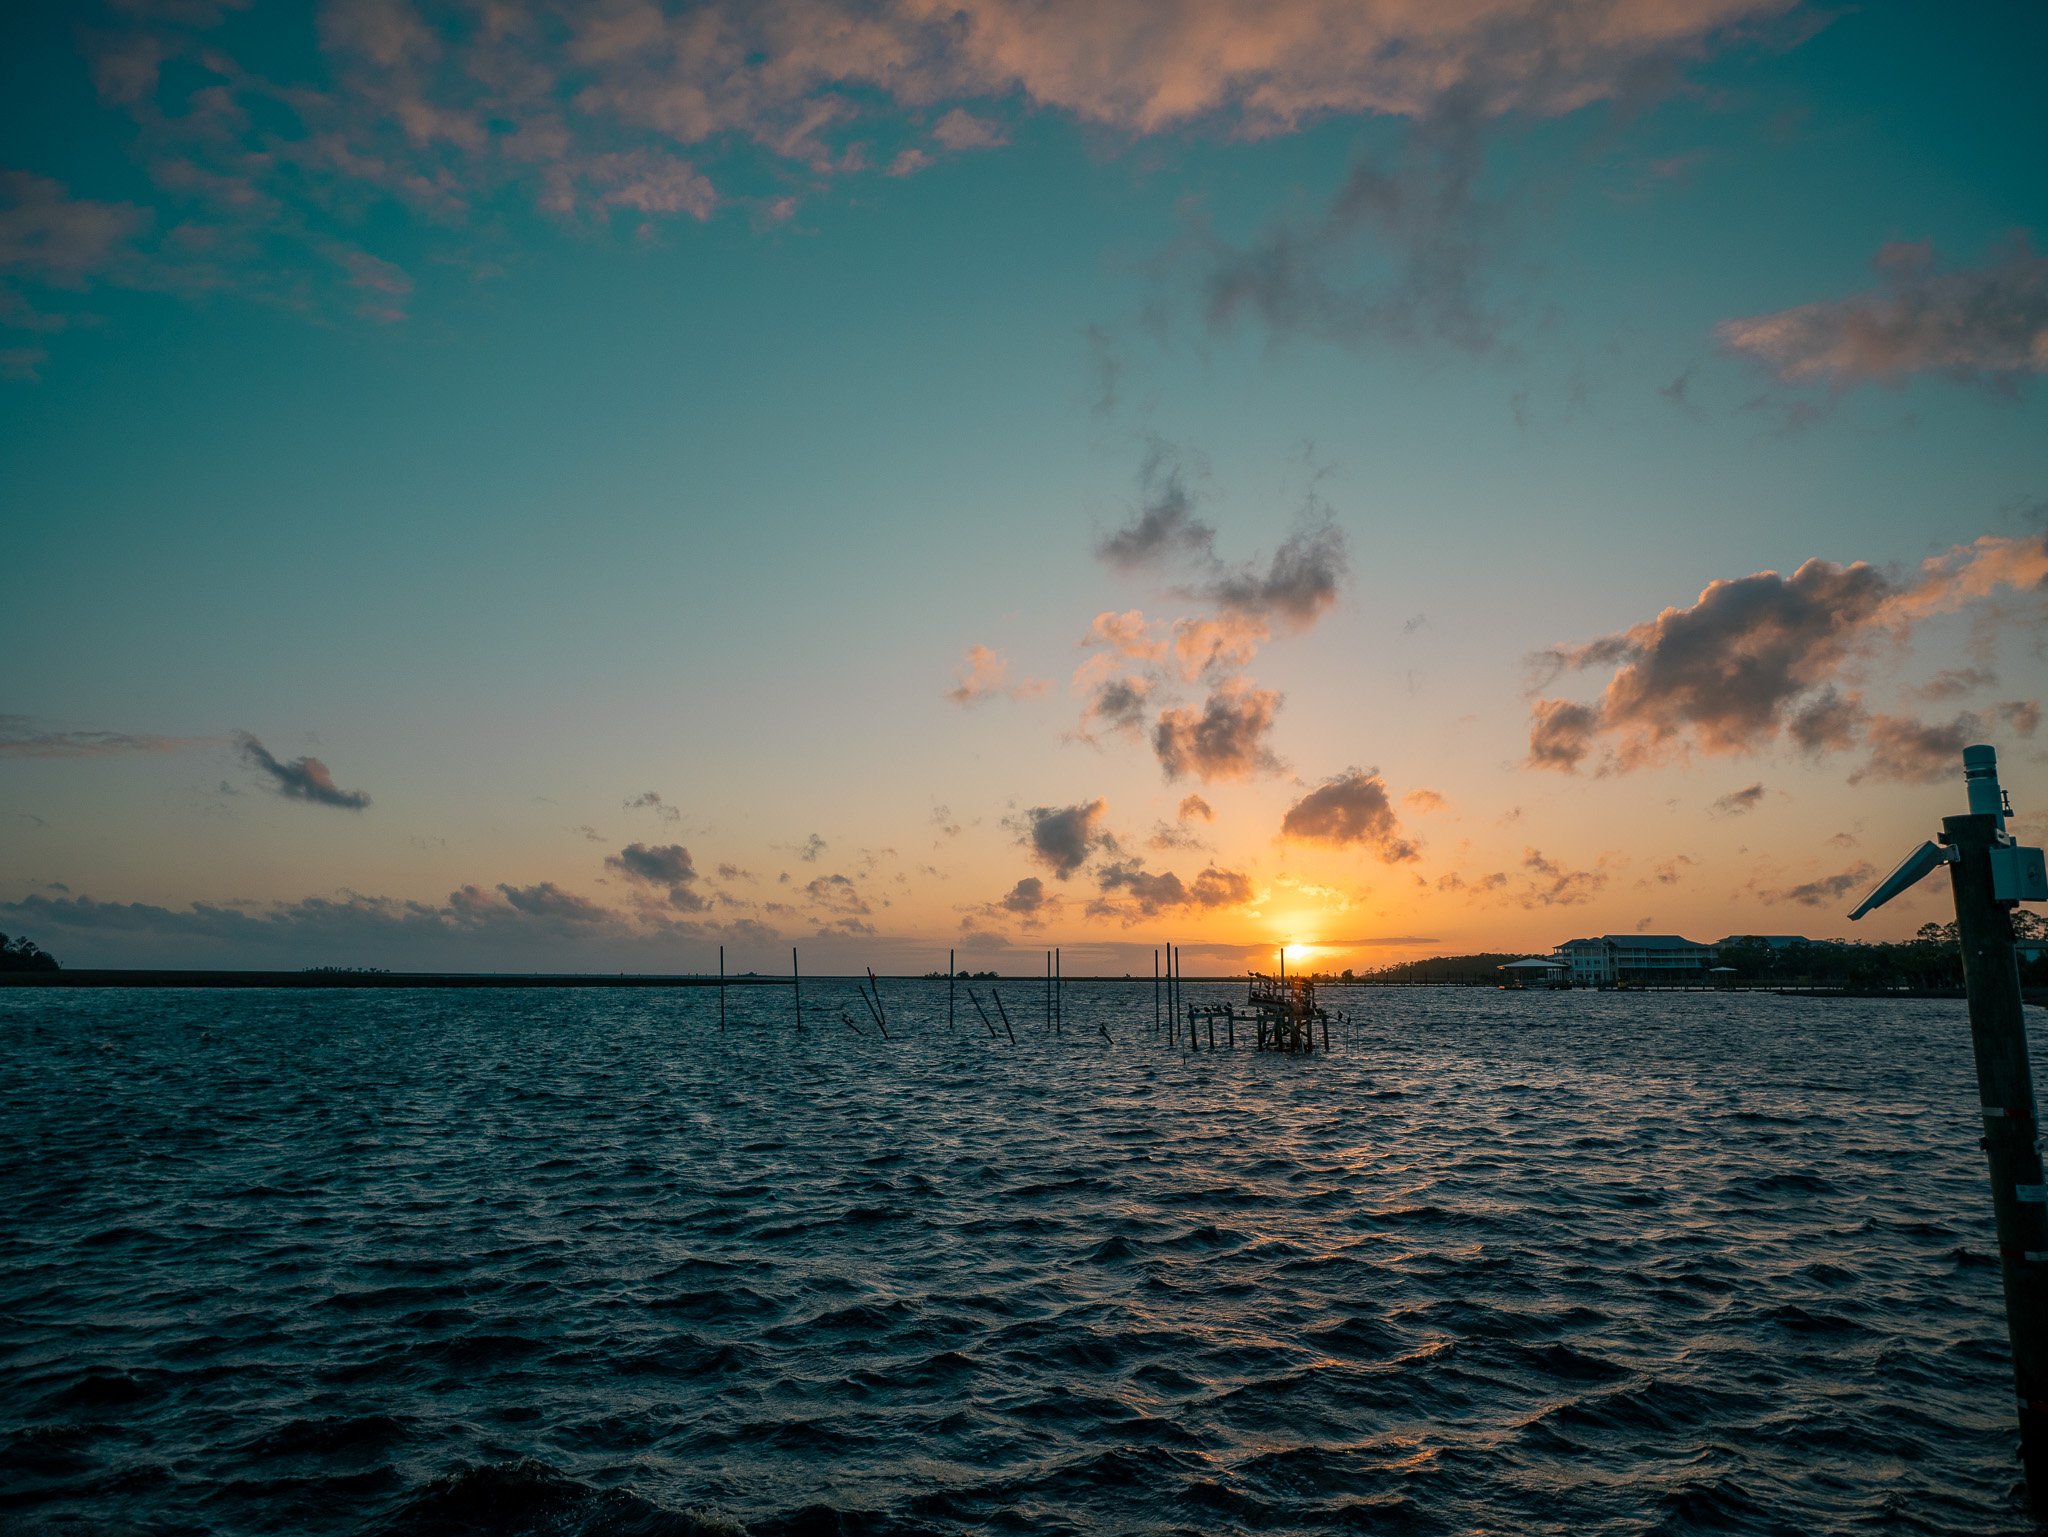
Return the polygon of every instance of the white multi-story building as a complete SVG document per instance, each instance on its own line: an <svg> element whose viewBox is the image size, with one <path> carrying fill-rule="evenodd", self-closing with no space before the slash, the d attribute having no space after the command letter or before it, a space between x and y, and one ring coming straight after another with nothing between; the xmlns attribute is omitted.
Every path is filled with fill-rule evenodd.
<svg viewBox="0 0 2048 1537"><path fill-rule="evenodd" d="M1703 972L1715 962L1715 947L1671 935L1611 934L1563 942L1554 952L1554 958L1570 967L1574 986L1601 986L1638 977L1649 980L1681 974Z"/></svg>

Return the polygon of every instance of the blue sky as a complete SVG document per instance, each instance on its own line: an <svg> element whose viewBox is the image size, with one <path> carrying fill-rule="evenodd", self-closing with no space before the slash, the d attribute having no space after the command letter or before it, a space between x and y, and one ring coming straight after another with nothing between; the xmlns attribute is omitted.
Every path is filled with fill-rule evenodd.
<svg viewBox="0 0 2048 1537"><path fill-rule="evenodd" d="M0 783L0 919L71 962L701 965L718 943L896 965L962 942L996 965L1062 941L1117 967L1170 927L1224 965L1255 944L1313 942L1336 964L1621 928L1841 932L1842 894L1955 807L1951 746L1998 741L2018 800L2044 769L2038 723L2048 307L2037 8L1820 10L1760 0L1697 8L1475 6L1469 27L1375 6L1049 6L509 7L496 33L473 10L380 0L255 10L186 0L16 17L0 102L0 508L11 552ZM1097 616L1136 609L1162 638L1175 620L1230 622L1250 649L1191 676L1163 655L1124 655L1144 706L1106 729L1080 642ZM1709 586L1814 560L1879 567L1884 593L1774 585L1772 676L1753 677L1754 621L1707 604L1668 635L1638 632ZM1176 488L1202 538L1120 566L1099 551ZM1175 761L1160 734L1216 702L1228 744ZM1100 802L1086 848L1047 848L1031 815ZM1531 753L1539 698L1586 705L1564 753ZM309 757L367 806L320 799L249 751L252 734L280 770ZM1293 588L1237 581L1291 548L1331 555ZM1549 680L1531 656L1633 632L1638 638ZM1000 655L1004 682L951 697L971 645ZM1833 688L1841 729L1802 745L1792 720ZM627 847L686 851L674 883L634 874ZM1677 672L1680 644L1715 646L1712 690ZM1940 914L1926 901L1881 919L1887 933Z"/></svg>

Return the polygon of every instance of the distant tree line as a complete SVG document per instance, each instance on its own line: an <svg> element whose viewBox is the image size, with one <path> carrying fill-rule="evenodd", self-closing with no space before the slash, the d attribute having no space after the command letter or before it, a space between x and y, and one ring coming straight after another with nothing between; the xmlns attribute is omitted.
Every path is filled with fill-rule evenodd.
<svg viewBox="0 0 2048 1537"><path fill-rule="evenodd" d="M1936 991L1960 990L1964 985L1961 950L1955 922L1923 924L1913 939L1900 942L1857 943L1801 940L1775 948L1754 936L1720 947L1717 965L1732 968L1738 980L1787 984L1815 984L1859 988L1905 988ZM2048 937L2048 926L2038 914L2014 908L2011 919L2016 939L2038 942ZM2025 985L2048 985L2048 957L2020 961L2021 980Z"/></svg>
<svg viewBox="0 0 2048 1537"><path fill-rule="evenodd" d="M1731 969L1733 982L1787 986L1808 985L1863 989L1960 990L1963 986L1961 952L1955 923L1923 925L1913 939L1900 942L1856 943L1840 940L1799 940L1775 947L1759 936L1742 937L1720 947L1713 965ZM1484 952L1397 963L1365 972L1363 980L1398 982L1498 983L1498 968L1528 954ZM2011 912L2015 937L2023 941L2048 941L2048 922L2022 907ZM2048 987L2048 955L2019 964L2023 985ZM1698 977L1700 973L1643 973L1641 979L1653 981L1662 974L1675 981ZM1353 980L1348 970L1340 980Z"/></svg>
<svg viewBox="0 0 2048 1537"><path fill-rule="evenodd" d="M10 940L6 935L0 933L0 972L52 972L61 969L56 958L25 937Z"/></svg>
<svg viewBox="0 0 2048 1537"><path fill-rule="evenodd" d="M1443 956L1394 964L1366 971L1362 978L1373 981L1428 983L1476 983L1495 984L1499 982L1498 967L1525 958L1527 952L1481 953ZM1354 980L1353 972L1346 970L1340 980Z"/></svg>

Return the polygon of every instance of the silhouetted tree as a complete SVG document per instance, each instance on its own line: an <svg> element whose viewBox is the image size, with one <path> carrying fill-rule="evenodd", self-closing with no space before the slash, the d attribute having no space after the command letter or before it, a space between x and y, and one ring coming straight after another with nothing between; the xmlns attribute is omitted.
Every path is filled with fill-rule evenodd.
<svg viewBox="0 0 2048 1537"><path fill-rule="evenodd" d="M24 936L10 941L7 935L0 934L0 972L51 972L61 969L58 960Z"/></svg>

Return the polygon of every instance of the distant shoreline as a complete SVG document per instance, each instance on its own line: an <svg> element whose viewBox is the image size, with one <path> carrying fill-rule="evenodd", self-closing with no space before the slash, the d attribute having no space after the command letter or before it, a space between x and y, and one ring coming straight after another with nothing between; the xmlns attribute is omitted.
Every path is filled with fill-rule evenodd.
<svg viewBox="0 0 2048 1537"><path fill-rule="evenodd" d="M80 969L49 972L0 973L0 987L179 988L644 988L791 987L792 979L785 974L732 974L723 978L694 974L628 974L412 973L369 971L285 971ZM864 973L805 975L804 985L864 979ZM1149 977L1066 976L1064 982L1152 982ZM917 975L882 975L881 981L943 983L946 978ZM1043 977L1027 975L993 979L1000 983L1043 983ZM1189 977L1188 982L1239 981L1240 977L1218 978ZM989 978L974 978L985 986Z"/></svg>
<svg viewBox="0 0 2048 1537"><path fill-rule="evenodd" d="M616 988L659 989L720 987L721 978L696 974L488 973L414 973L367 971L286 971L139 969L81 969L50 972L0 973L0 988L415 989ZM1725 988L1695 985L1634 985L1621 991L1633 993L1760 993L1807 998L1922 1000L1960 999L1966 995L1956 990L1888 991L1752 984ZM1493 983L1459 981L1383 983L1360 977L1352 980L1319 979L1318 985L1343 990L1393 985L1405 988L1432 986L1493 989ZM723 985L736 988L791 986L788 976L751 974L725 976ZM1136 987L1153 982L1150 976L1067 976L1065 983L1126 982ZM859 980L859 974L821 975L803 978L808 985ZM893 983L946 981L944 976L900 975L881 978ZM1185 983L1242 983L1242 974L1223 977L1186 977ZM1043 977L1027 975L994 979L1004 983L1041 984ZM2024 989L2027 1003L2048 1001L2041 989ZM1594 989L1559 989L1553 995L1561 999ZM1547 990L1537 989L1535 995L1552 996Z"/></svg>

